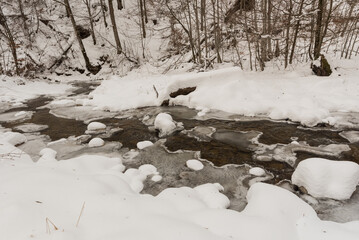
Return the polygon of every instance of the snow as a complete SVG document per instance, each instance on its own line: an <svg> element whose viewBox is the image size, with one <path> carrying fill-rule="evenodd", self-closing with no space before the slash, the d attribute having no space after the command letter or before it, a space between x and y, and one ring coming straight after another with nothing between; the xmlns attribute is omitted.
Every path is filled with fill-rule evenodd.
<svg viewBox="0 0 359 240"><path fill-rule="evenodd" d="M137 143L137 148L141 150L148 147L153 145L154 144L150 141L142 141Z"/></svg>
<svg viewBox="0 0 359 240"><path fill-rule="evenodd" d="M26 79L26 80L19 77L11 77L0 75L0 102L10 102L14 104L17 104L44 94L51 95L58 95L63 94L73 88L72 86L66 84L46 82L42 80L38 79L30 80Z"/></svg>
<svg viewBox="0 0 359 240"><path fill-rule="evenodd" d="M100 147L104 145L105 143L103 139L99 138L93 138L93 140L92 138L88 144L89 147L91 148L96 147Z"/></svg>
<svg viewBox="0 0 359 240"><path fill-rule="evenodd" d="M124 239L188 239L205 240L243 239L260 240L265 239L282 240L295 239L302 240L337 239L356 240L359 233L359 221L342 224L320 220L313 209L291 192L276 186L260 183L253 184L247 194L248 204L242 212L227 210L230 204L228 198L222 194L223 188L220 184L210 183L191 188L187 187L166 189L156 196L138 193L144 181L153 174L159 179L156 167L151 165L142 165L138 169L132 168L123 173L124 167L121 158L113 158L95 155L84 155L63 161L55 161L56 152L48 148L41 151L42 156L47 158L35 164L25 152L17 158L10 159L0 158L0 225L0 236L5 239L64 239L68 240L83 239L93 240L98 239L114 240L119 238ZM4 149L13 150L17 148L4 141L0 132L0 154ZM56 230L49 220L55 225Z"/></svg>
<svg viewBox="0 0 359 240"><path fill-rule="evenodd" d="M255 73L245 72L238 68L227 68L201 73L180 73L176 75L162 75L130 74L122 78L112 77L104 82L90 94L92 99L87 99L86 104L102 109L107 109L112 111L149 106L160 106L163 101L169 98L169 94L177 89L192 86L198 87L195 91L185 96L179 96L171 100L170 104L183 105L192 108L215 109L247 116L265 116L275 119L289 119L300 122L304 125L313 126L321 122L332 124L330 120L332 115L336 112L359 112L359 95L357 94L359 87L355 72L341 76L334 75L330 77L323 78L312 75L308 66L292 71L278 71L270 70ZM159 93L158 99L152 86L154 85Z"/></svg>
<svg viewBox="0 0 359 240"><path fill-rule="evenodd" d="M162 176L158 175L154 175L151 179L152 181L157 182L161 181L162 180Z"/></svg>
<svg viewBox="0 0 359 240"><path fill-rule="evenodd" d="M319 158L310 158L299 163L292 176L292 183L298 186L303 186L308 192L311 195L318 198L330 198L340 200L349 199L359 183L359 165L353 162L345 161L336 161Z"/></svg>
<svg viewBox="0 0 359 240"><path fill-rule="evenodd" d="M45 148L41 150L40 153L41 158L38 161L38 163L44 163L44 162L46 163L50 161L56 161L56 157L57 153L56 151L50 148Z"/></svg>
<svg viewBox="0 0 359 240"><path fill-rule="evenodd" d="M250 174L258 177L264 176L266 174L265 170L259 167L254 167L250 169L249 172Z"/></svg>
<svg viewBox="0 0 359 240"><path fill-rule="evenodd" d="M204 166L200 161L195 159L191 159L191 160L186 161L186 166L191 169L195 171L197 171L202 170Z"/></svg>
<svg viewBox="0 0 359 240"><path fill-rule="evenodd" d="M178 126L176 123L169 114L165 113L159 113L156 117L154 123L154 127L160 131L159 136L162 137L169 135L175 131L176 129L177 131Z"/></svg>
<svg viewBox="0 0 359 240"><path fill-rule="evenodd" d="M10 144L14 145L18 145L23 143L27 141L27 140L26 136L20 133L14 132L6 132L2 134L2 140Z"/></svg>
<svg viewBox="0 0 359 240"><path fill-rule="evenodd" d="M94 131L106 129L106 125L102 123L98 122L92 122L87 126L87 130L90 131Z"/></svg>

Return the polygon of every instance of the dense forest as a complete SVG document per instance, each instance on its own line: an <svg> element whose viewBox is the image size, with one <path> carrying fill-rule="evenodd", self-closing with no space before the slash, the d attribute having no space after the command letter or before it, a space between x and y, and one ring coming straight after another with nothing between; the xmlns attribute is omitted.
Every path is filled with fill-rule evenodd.
<svg viewBox="0 0 359 240"><path fill-rule="evenodd" d="M55 72L62 73L70 70L97 74L105 65L107 70L123 75L131 69L145 63L156 65L167 64L170 69L182 63L192 63L196 68L207 69L218 63L232 63L244 69L262 72L269 63L282 69L294 64L313 61L326 54L341 58L350 58L358 54L359 49L358 38L359 5L357 0L290 0L286 1L274 0L183 0L176 1L166 0L141 0L133 1L119 0L115 1L109 0L1 0L0 9L0 74L31 76L44 72ZM319 70L319 75L325 75L329 73Z"/></svg>

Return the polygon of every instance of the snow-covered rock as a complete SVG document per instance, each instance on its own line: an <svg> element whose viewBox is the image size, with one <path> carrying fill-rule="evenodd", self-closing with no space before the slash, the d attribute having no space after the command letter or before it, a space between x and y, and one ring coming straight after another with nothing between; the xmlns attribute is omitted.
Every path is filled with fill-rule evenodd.
<svg viewBox="0 0 359 240"><path fill-rule="evenodd" d="M90 131L95 131L102 130L106 129L106 125L102 123L98 122L92 122L87 126L87 130Z"/></svg>
<svg viewBox="0 0 359 240"><path fill-rule="evenodd" d="M103 139L99 138L93 138L93 140L92 138L88 144L89 147L100 147L104 145L105 143Z"/></svg>
<svg viewBox="0 0 359 240"><path fill-rule="evenodd" d="M151 179L152 181L157 182L161 181L162 180L162 176L157 174L158 175L154 175Z"/></svg>
<svg viewBox="0 0 359 240"><path fill-rule="evenodd" d="M340 200L349 199L359 183L359 165L353 162L345 161L335 161L319 158L310 158L299 163L292 176L292 183L298 186L303 187L307 190L310 195L320 198L330 198Z"/></svg>
<svg viewBox="0 0 359 240"><path fill-rule="evenodd" d="M259 167L254 167L250 169L249 172L250 174L258 177L264 176L266 174L265 170Z"/></svg>
<svg viewBox="0 0 359 240"><path fill-rule="evenodd" d="M153 174L157 174L158 172L157 173L157 168L154 166L150 164L143 164L145 165L141 165L138 169L141 173L142 174L146 176Z"/></svg>
<svg viewBox="0 0 359 240"><path fill-rule="evenodd" d="M153 145L154 144L150 141L142 141L137 143L137 148L141 150L142 149L146 148Z"/></svg>
<svg viewBox="0 0 359 240"><path fill-rule="evenodd" d="M195 171L198 171L203 169L204 165L200 161L195 159L191 159L191 160L186 161L186 166L191 169Z"/></svg>
<svg viewBox="0 0 359 240"><path fill-rule="evenodd" d="M38 163L46 163L50 161L56 161L56 157L57 153L56 151L50 148L45 148L41 150L39 154L40 154L41 158L38 161Z"/></svg>
<svg viewBox="0 0 359 240"><path fill-rule="evenodd" d="M169 114L165 113L159 113L156 117L154 123L155 130L156 129L160 131L159 136L161 137L169 135L179 128L181 126L175 122Z"/></svg>

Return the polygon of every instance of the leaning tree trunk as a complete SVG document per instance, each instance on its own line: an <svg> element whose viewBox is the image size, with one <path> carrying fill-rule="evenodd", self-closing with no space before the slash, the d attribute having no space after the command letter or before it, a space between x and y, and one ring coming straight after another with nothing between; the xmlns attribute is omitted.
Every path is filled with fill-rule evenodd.
<svg viewBox="0 0 359 240"><path fill-rule="evenodd" d="M112 0L108 0L110 16L113 30L115 41L116 42L117 54L121 54L122 52L122 48L119 37L117 27L114 13L113 2Z"/></svg>
<svg viewBox="0 0 359 240"><path fill-rule="evenodd" d="M76 23L68 0L64 0L66 8L69 14L70 19L75 33L77 39L81 50L81 52L85 61L86 67L87 70L93 74L97 74L101 69L101 66L97 65L98 66L94 66L91 64L87 54L81 38L79 33L76 27Z"/></svg>

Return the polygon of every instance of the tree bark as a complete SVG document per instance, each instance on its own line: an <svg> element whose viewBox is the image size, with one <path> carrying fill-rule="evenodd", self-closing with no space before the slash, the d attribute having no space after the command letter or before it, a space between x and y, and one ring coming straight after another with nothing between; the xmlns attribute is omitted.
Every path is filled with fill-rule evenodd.
<svg viewBox="0 0 359 240"><path fill-rule="evenodd" d="M113 30L115 40L116 44L117 54L121 54L122 52L122 48L119 37L116 22L114 12L113 4L113 0L108 0L110 16Z"/></svg>
<svg viewBox="0 0 359 240"><path fill-rule="evenodd" d="M104 23L105 27L107 28L108 25L106 20L106 16L105 11L106 13L104 2L103 1L105 0L100 0L102 15L103 15Z"/></svg>
<svg viewBox="0 0 359 240"><path fill-rule="evenodd" d="M86 5L89 17L91 30L91 34L94 46L95 44L96 46L96 38L94 28L94 21L91 10L91 0L85 0Z"/></svg>
<svg viewBox="0 0 359 240"><path fill-rule="evenodd" d="M324 0L319 0L318 2L317 13L316 26L315 33L314 52L314 60L318 59L320 55L321 47L321 43L322 33L321 35L322 27L323 14L324 6Z"/></svg>
<svg viewBox="0 0 359 240"><path fill-rule="evenodd" d="M143 38L146 38L145 20L144 11L144 7L143 0L139 0L140 14L141 20L142 32Z"/></svg>

